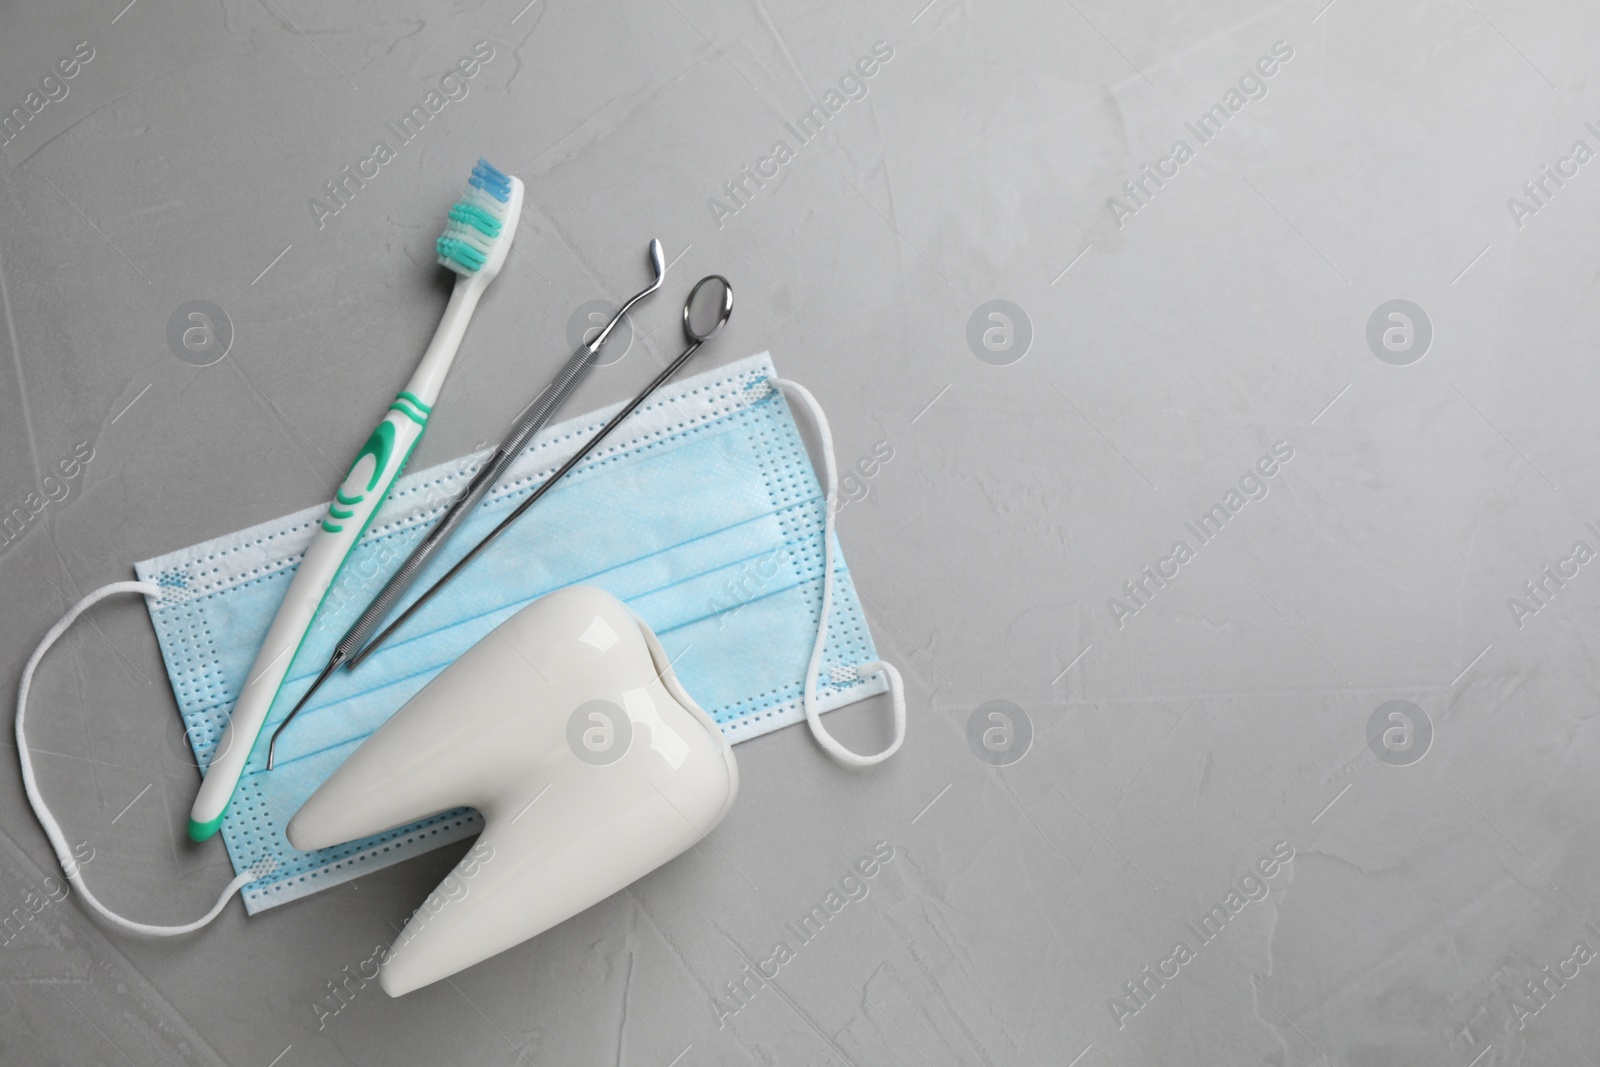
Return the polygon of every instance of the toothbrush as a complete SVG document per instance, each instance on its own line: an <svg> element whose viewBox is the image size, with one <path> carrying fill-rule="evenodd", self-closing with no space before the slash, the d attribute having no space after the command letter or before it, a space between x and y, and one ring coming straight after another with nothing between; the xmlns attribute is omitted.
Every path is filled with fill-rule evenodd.
<svg viewBox="0 0 1600 1067"><path fill-rule="evenodd" d="M403 469L425 426L479 299L505 263L518 222L524 195L523 184L480 159L473 170L466 197L453 205L445 231L435 244L439 263L459 275L440 324L415 373L357 455L302 560L245 683L192 807L187 834L194 841L205 841L217 832L276 698L328 589Z"/></svg>

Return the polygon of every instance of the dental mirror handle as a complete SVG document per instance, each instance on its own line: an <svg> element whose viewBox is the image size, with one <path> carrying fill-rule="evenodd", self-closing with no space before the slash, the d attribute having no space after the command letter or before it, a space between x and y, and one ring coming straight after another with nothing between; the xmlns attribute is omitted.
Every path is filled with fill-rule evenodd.
<svg viewBox="0 0 1600 1067"><path fill-rule="evenodd" d="M433 597L580 462L645 400L691 358L703 342L697 340L671 363L553 474L507 516L444 575L411 604L375 639L350 659L348 668L353 670L384 643L387 639Z"/></svg>

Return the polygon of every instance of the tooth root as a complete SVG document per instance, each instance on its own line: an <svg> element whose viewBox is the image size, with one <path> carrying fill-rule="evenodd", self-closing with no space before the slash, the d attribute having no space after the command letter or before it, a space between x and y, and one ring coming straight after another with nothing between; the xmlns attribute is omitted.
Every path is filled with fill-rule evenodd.
<svg viewBox="0 0 1600 1067"><path fill-rule="evenodd" d="M548 680L509 643L491 636L475 646L431 682L367 740L319 787L289 822L289 841L300 849L320 848L370 835L459 806L488 807L497 791L529 771L504 746L529 742L546 749L560 738L535 710L544 697L553 695Z"/></svg>
<svg viewBox="0 0 1600 1067"><path fill-rule="evenodd" d="M298 849L326 848L461 806L478 807L486 825L479 842L410 922L382 970L381 983L393 996L418 988L532 937L606 897L697 843L720 822L737 792L738 774L731 749L709 717L682 690L659 643L619 600L597 589L577 586L544 597L508 620L440 674L377 731L316 791L289 823L289 839ZM631 735L611 762L581 757L568 724L581 707L599 699L610 703Z"/></svg>
<svg viewBox="0 0 1600 1067"><path fill-rule="evenodd" d="M475 847L408 923L382 967L379 982L390 996L399 996L457 972L543 932L609 896L695 845L721 818L725 796L676 790L671 775L657 774L654 781L631 778L615 766L600 768L592 783L611 782L593 789L568 780L519 791L496 807ZM708 745L691 756L691 773L718 774L722 756Z"/></svg>

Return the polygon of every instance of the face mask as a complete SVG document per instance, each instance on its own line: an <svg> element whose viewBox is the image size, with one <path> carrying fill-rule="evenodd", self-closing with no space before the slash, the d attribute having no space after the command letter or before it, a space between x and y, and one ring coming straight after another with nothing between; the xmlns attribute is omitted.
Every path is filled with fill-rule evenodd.
<svg viewBox="0 0 1600 1067"><path fill-rule="evenodd" d="M68 875L102 916L140 933L183 932L209 921L240 886L252 914L479 832L477 813L461 809L337 848L302 854L288 845L283 828L303 802L359 744L451 661L538 596L577 582L602 587L622 600L657 633L683 686L733 744L806 719L821 746L842 763L865 766L893 755L904 737L904 705L899 672L879 658L833 530L835 467L828 424L813 396L776 375L764 353L664 387L357 671L337 671L281 736L275 770L265 771L266 743L258 744L220 830L239 874L206 918L183 927L157 929L106 913L81 884L64 836L38 795L22 731L27 688L43 652L80 613L103 595L144 592L179 710L201 767L208 764L241 686L325 505L135 565L141 582L116 583L90 595L52 630L25 669L16 727L28 793ZM356 616L471 476L477 456L402 478L327 594L261 736L286 715ZM603 425L615 406L548 428L524 454L417 583L423 590ZM850 752L828 735L819 714L888 690L892 696L896 735L888 749L869 757ZM808 407L822 440L827 492L818 484L784 394Z"/></svg>

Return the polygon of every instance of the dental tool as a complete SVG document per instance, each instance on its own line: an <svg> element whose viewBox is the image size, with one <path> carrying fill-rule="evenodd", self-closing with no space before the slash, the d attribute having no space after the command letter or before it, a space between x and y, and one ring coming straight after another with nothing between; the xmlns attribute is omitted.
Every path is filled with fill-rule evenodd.
<svg viewBox="0 0 1600 1067"><path fill-rule="evenodd" d="M357 455L303 557L240 694L205 775L190 814L188 834L193 841L206 841L218 831L265 721L328 590L405 465L421 435L480 298L503 267L517 227L524 196L523 184L480 159L472 171L467 196L451 208L446 229L436 242L437 261L458 275L440 325L406 388L400 392Z"/></svg>
<svg viewBox="0 0 1600 1067"><path fill-rule="evenodd" d="M552 382L513 423L510 430L436 524L427 533L334 648L327 664L270 736L266 768L274 768L276 745L281 734L333 672L359 651L429 563L518 456L594 366L595 357L615 327L634 305L661 287L665 270L663 249L658 239L652 239L647 251L655 279L622 306L596 336L582 344L561 368Z"/></svg>
<svg viewBox="0 0 1600 1067"><path fill-rule="evenodd" d="M349 661L348 669L353 670L382 645L395 630L399 628L576 466L621 423L693 356L703 343L721 330L731 316L733 305L733 291L729 282L719 274L700 279L686 300L682 316L684 334L689 346L666 367L554 473L405 610L381 633Z"/></svg>

